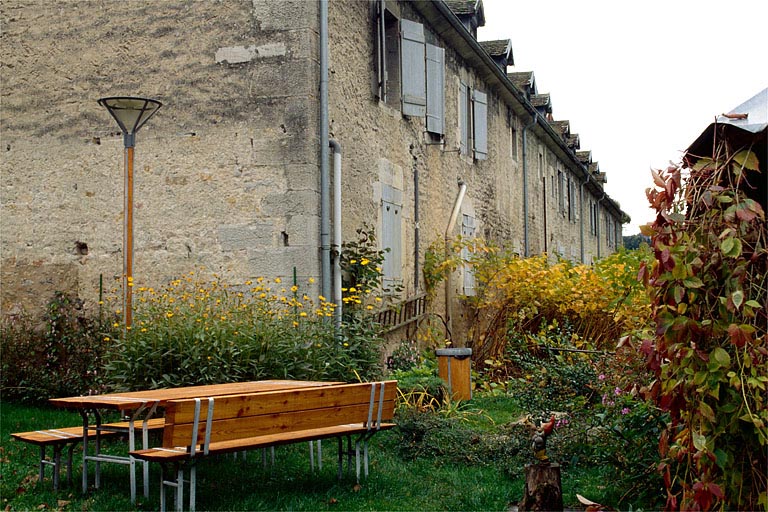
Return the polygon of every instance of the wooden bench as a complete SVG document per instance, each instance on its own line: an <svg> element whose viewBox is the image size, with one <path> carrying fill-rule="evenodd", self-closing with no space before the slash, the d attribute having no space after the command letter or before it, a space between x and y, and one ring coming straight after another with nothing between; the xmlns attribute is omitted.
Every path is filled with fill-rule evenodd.
<svg viewBox="0 0 768 512"><path fill-rule="evenodd" d="M189 468L189 510L195 510L196 461L209 455L243 451L299 442L337 438L339 443L339 477L341 477L343 460L343 438L347 437L347 444L351 449L351 436L355 436L356 475L359 481L361 450L362 445L365 475L368 474L368 441L377 431L393 427L397 381L383 381L248 394L169 401L166 407L162 447L130 452L137 459L161 463L161 510L166 510L165 487L175 488L175 509L182 510L184 498L184 472ZM166 475L171 467L173 477L166 481ZM351 450L346 452L351 463Z"/></svg>
<svg viewBox="0 0 768 512"><path fill-rule="evenodd" d="M61 458L63 447L69 447L66 462L68 482L71 486L72 476L72 464L73 452L75 445L83 440L83 426L61 428L15 433L10 435L20 441L36 445L40 447L39 474L39 480L43 482L45 465L53 466L53 484L54 490L58 490L60 482ZM129 427L128 421L102 424L98 432L95 427L89 429L88 433L89 437L97 437L104 439L126 434ZM147 421L147 430L153 430L163 429L164 418L154 418ZM53 453L50 461L46 456L48 446L52 447Z"/></svg>

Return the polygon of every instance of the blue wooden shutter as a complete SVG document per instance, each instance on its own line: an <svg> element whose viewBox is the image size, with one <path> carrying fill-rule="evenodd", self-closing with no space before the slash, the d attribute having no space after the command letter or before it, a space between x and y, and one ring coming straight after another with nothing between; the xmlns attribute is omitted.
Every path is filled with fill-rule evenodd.
<svg viewBox="0 0 768 512"><path fill-rule="evenodd" d="M423 25L403 18L400 22L401 26L401 71L402 89L401 93L402 105L402 111L403 115L422 117L426 116L426 46Z"/></svg>
<svg viewBox="0 0 768 512"><path fill-rule="evenodd" d="M488 138L487 133L487 94L476 90L473 93L473 129L474 157L478 160L483 160L487 158L487 142Z"/></svg>
<svg viewBox="0 0 768 512"><path fill-rule="evenodd" d="M460 81L459 94L459 114L460 136L460 153L464 155L468 154L469 149L468 145L469 141L469 113L468 88L466 84Z"/></svg>
<svg viewBox="0 0 768 512"><path fill-rule="evenodd" d="M428 131L433 133L444 134L445 130L444 105L445 101L445 52L443 48L427 44L426 49L427 66L426 69L427 100L426 111L426 126Z"/></svg>

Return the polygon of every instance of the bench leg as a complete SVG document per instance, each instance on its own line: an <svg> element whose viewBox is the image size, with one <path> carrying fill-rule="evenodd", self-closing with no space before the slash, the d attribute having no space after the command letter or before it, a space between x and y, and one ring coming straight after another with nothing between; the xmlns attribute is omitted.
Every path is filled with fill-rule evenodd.
<svg viewBox="0 0 768 512"><path fill-rule="evenodd" d="M45 474L44 470L46 463L46 449L44 445L40 445L40 450L39 473L39 481L42 483L44 479L44 474Z"/></svg>
<svg viewBox="0 0 768 512"><path fill-rule="evenodd" d="M73 453L75 446L74 444L71 444L68 449L67 466L67 478L68 486L72 487L72 479L73 457Z"/></svg>
<svg viewBox="0 0 768 512"><path fill-rule="evenodd" d="M322 470L322 440L315 441L309 441L310 461L310 467L313 472L315 468L315 462L314 443L317 442L317 462L318 470Z"/></svg>
<svg viewBox="0 0 768 512"><path fill-rule="evenodd" d="M54 452L53 459L54 457L53 478L53 485L54 491L58 491L59 487L60 479L61 457L61 446L54 446Z"/></svg>

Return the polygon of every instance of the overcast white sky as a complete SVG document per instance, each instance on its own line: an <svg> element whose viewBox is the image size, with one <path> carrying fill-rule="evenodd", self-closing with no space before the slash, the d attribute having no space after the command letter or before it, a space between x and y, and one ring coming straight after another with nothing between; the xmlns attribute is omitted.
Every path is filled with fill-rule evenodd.
<svg viewBox="0 0 768 512"><path fill-rule="evenodd" d="M666 168L670 161L679 162L685 149L719 114L730 111L768 86L768 0L647 0L640 2L586 0L483 0L487 25L479 29L478 40L511 39L515 64L509 71L534 71L539 93L550 93L555 120L570 120L571 132L580 134L581 150L591 150L593 158L607 175L606 191L633 220L624 227L624 235L638 234L640 226L654 219L645 197L645 189L652 185L650 168Z"/></svg>

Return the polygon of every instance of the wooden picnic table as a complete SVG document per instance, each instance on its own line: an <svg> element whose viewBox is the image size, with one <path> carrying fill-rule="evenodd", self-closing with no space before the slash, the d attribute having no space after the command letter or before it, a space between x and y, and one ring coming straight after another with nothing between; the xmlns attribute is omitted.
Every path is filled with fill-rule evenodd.
<svg viewBox="0 0 768 512"><path fill-rule="evenodd" d="M151 418L171 400L252 393L257 393L343 384L339 382L288 380L263 380L244 382L180 387L49 399L49 403L57 407L78 410L83 420L83 459L82 482L84 494L88 489L88 461L95 461L95 485L97 489L100 484L100 462L110 462L129 465L131 500L135 502L136 492L135 459L130 456L109 455L101 453L100 436L102 429L102 411L119 411L127 420L129 428L122 430L128 434L128 452L135 450L135 421L141 421L142 445L144 449L148 448L148 433L147 422ZM143 462L144 496L149 496L148 463ZM95 440L95 455L89 455L89 439L95 428L96 433ZM94 416L94 425L89 419Z"/></svg>

